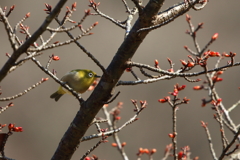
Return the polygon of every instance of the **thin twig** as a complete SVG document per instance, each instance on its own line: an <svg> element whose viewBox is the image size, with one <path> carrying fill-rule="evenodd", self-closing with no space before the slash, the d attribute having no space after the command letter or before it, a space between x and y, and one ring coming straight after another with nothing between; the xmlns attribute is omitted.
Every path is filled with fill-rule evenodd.
<svg viewBox="0 0 240 160"><path fill-rule="evenodd" d="M101 63L88 51L77 41L74 41L74 42L82 51L88 55L88 57L89 57L98 65L96 66L100 66L99 67L103 72L103 73L107 75L106 70L102 64L101 66ZM65 33L67 33L67 34L70 38L74 39L74 37L70 32L66 31ZM59 25L60 23L61 22L57 19L54 19L56 20ZM63 28L65 27L63 26L62 26Z"/></svg>
<svg viewBox="0 0 240 160"><path fill-rule="evenodd" d="M118 96L120 94L120 90L112 99L107 102L103 103L105 104L109 104L113 102Z"/></svg>
<svg viewBox="0 0 240 160"><path fill-rule="evenodd" d="M141 14L143 10L143 7L141 6L142 4L142 0L132 0L136 7L137 7L139 14Z"/></svg>
<svg viewBox="0 0 240 160"><path fill-rule="evenodd" d="M173 148L173 155L175 160L177 160L177 112L178 108L179 107L176 106L172 107L172 113L173 125L172 123L174 137L172 138Z"/></svg>
<svg viewBox="0 0 240 160"><path fill-rule="evenodd" d="M141 80L135 73L131 68L131 71L130 71L133 76L136 80Z"/></svg>
<svg viewBox="0 0 240 160"><path fill-rule="evenodd" d="M13 30L8 20L7 16L5 16L5 14L0 6L0 17L4 25L7 32L8 37L11 44L11 46L14 52L15 52L18 47L17 45L14 37L15 37L13 32L11 31Z"/></svg>
<svg viewBox="0 0 240 160"><path fill-rule="evenodd" d="M105 137L106 136L110 136L115 133L120 132L122 129L136 121L138 116L142 111L144 108L142 108L137 112L136 113L136 114L121 126L116 129L110 131L104 132ZM101 137L103 135L101 134L91 134L93 135L83 137L80 141L82 142L85 141Z"/></svg>
<svg viewBox="0 0 240 160"><path fill-rule="evenodd" d="M104 136L104 138L103 136L101 140L100 140L91 148L80 158L80 160L84 160L87 156L88 155L94 150L101 144L105 142L105 140L107 137L108 136Z"/></svg>
<svg viewBox="0 0 240 160"><path fill-rule="evenodd" d="M114 139L114 140L117 144L118 151L119 151L121 155L124 160L128 160L128 157L125 152L122 146L121 145L120 139L119 138L117 132L116 132L112 134ZM106 107L104 106L102 109L104 113L105 117L108 121L107 121L108 123L108 127L112 130L114 130L118 127L114 126L116 125L116 121L113 120L112 122L110 118L110 113L112 112L108 112ZM104 133L105 135L107 134L105 133Z"/></svg>
<svg viewBox="0 0 240 160"><path fill-rule="evenodd" d="M44 82L48 80L48 78L43 78L43 79L30 87L22 92L18 94L11 97L8 97L0 98L0 101L9 101L15 99L24 95L30 91L31 90L35 88Z"/></svg>
<svg viewBox="0 0 240 160"><path fill-rule="evenodd" d="M229 68L235 66L239 66L240 64L240 62L237 62L232 65L227 65L220 67L212 69L210 69L206 71L195 72L189 73L172 72L166 71L167 70L158 69L154 67L152 67L149 65L138 63L133 62L129 62L129 66L132 67L136 67L141 68L141 67L149 70L155 72L166 75L178 77L191 77L198 76L203 74L210 73L215 71L219 71L225 69L225 68Z"/></svg>
<svg viewBox="0 0 240 160"><path fill-rule="evenodd" d="M8 108L13 106L13 103L12 102L10 103L6 106L4 107L0 107L0 114L7 110ZM0 127L0 129L1 129L1 128Z"/></svg>
<svg viewBox="0 0 240 160"><path fill-rule="evenodd" d="M218 160L222 160L225 156L228 151L238 138L238 137L240 134L240 129L239 127L238 131L234 136L234 137L230 143L223 151Z"/></svg>
<svg viewBox="0 0 240 160"><path fill-rule="evenodd" d="M192 23L189 15L186 15L187 18L186 18L189 25L190 31L191 32L188 32L191 37L193 38L193 42L195 47L197 51L197 54L192 51L189 49L187 50L192 54L198 56L200 55L201 50L196 38L196 36L197 28L195 31L193 24Z"/></svg>
<svg viewBox="0 0 240 160"><path fill-rule="evenodd" d="M120 27L123 29L126 29L126 27L120 23L118 23L120 22L116 20L111 17L110 17L107 15L103 13L98 9L97 4L94 3L96 2L91 3L90 1L90 6L93 8L96 13L97 14L91 13L91 15L99 15L104 18L111 21L111 22Z"/></svg>
<svg viewBox="0 0 240 160"><path fill-rule="evenodd" d="M239 101L231 106L227 111L230 112L238 106L240 105L240 99Z"/></svg>
<svg viewBox="0 0 240 160"><path fill-rule="evenodd" d="M91 35L89 34L82 34L78 35L77 37L75 37L72 39L62 42L56 43L58 44L53 44L46 46L44 46L40 48L30 48L26 51L31 52L39 52L50 49L55 48L61 46L67 45L76 41L80 39L84 36Z"/></svg>
<svg viewBox="0 0 240 160"><path fill-rule="evenodd" d="M122 0L123 3L126 9L126 12L130 14L131 12L130 8L129 8L127 3L126 0Z"/></svg>
<svg viewBox="0 0 240 160"><path fill-rule="evenodd" d="M68 0L60 0L53 10L52 11L46 18L42 24L34 33L30 38L26 40L24 44L21 45L18 49L13 52L12 56L8 60L1 69L0 72L0 82L4 79L12 66L16 64L15 63L20 56L28 49L30 45L36 41L39 37L45 31L47 27L52 21L60 11L63 6L66 2ZM1 17L5 17L3 16L2 15L2 10L0 7L0 11ZM12 36L8 37L11 38L11 37ZM14 48L12 49L14 50Z"/></svg>
<svg viewBox="0 0 240 160"><path fill-rule="evenodd" d="M210 149L211 153L212 156L214 160L218 160L218 159L214 150L212 141L210 133L208 127L206 123L202 121L203 122L201 122L203 127L205 130L207 136Z"/></svg>

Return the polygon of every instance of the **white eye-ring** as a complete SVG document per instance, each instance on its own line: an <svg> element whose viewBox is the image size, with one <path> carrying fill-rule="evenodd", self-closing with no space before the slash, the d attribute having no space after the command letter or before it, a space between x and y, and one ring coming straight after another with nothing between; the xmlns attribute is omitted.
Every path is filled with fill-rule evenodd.
<svg viewBox="0 0 240 160"><path fill-rule="evenodd" d="M93 76L93 73L89 73L88 76L91 77Z"/></svg>

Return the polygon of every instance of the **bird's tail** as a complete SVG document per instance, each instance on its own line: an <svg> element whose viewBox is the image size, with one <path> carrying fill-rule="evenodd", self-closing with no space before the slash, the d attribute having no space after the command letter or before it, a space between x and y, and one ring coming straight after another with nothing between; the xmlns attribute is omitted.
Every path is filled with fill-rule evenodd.
<svg viewBox="0 0 240 160"><path fill-rule="evenodd" d="M50 98L55 99L55 101L58 101L61 97L63 94L59 94L57 90L56 92L51 95Z"/></svg>

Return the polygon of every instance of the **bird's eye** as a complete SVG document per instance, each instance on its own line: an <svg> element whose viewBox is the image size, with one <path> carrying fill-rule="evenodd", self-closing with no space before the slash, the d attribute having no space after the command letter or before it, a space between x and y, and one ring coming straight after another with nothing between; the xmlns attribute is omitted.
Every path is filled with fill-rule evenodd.
<svg viewBox="0 0 240 160"><path fill-rule="evenodd" d="M91 77L93 76L93 73L89 73L88 76Z"/></svg>

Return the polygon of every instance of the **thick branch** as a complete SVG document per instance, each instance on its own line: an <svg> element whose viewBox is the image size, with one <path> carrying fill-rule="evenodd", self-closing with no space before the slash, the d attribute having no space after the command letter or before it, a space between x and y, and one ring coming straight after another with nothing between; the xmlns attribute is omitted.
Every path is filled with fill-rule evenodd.
<svg viewBox="0 0 240 160"><path fill-rule="evenodd" d="M122 75L127 66L127 63L133 56L142 42L149 32L150 31L143 31L140 33L136 32L141 28L148 27L152 25L152 19L156 16L164 1L165 0L150 0L148 4L147 4L139 18L134 25L132 29L128 35L124 40L117 52L113 58L106 71L103 75L99 83L93 92L90 96L85 102L81 103L81 107L79 112L78 112L71 125L66 132L63 137L55 153L52 158L52 160L69 160L72 156L79 144L81 139L84 135L94 118L99 111L105 103L111 98L113 90L118 81Z"/></svg>

